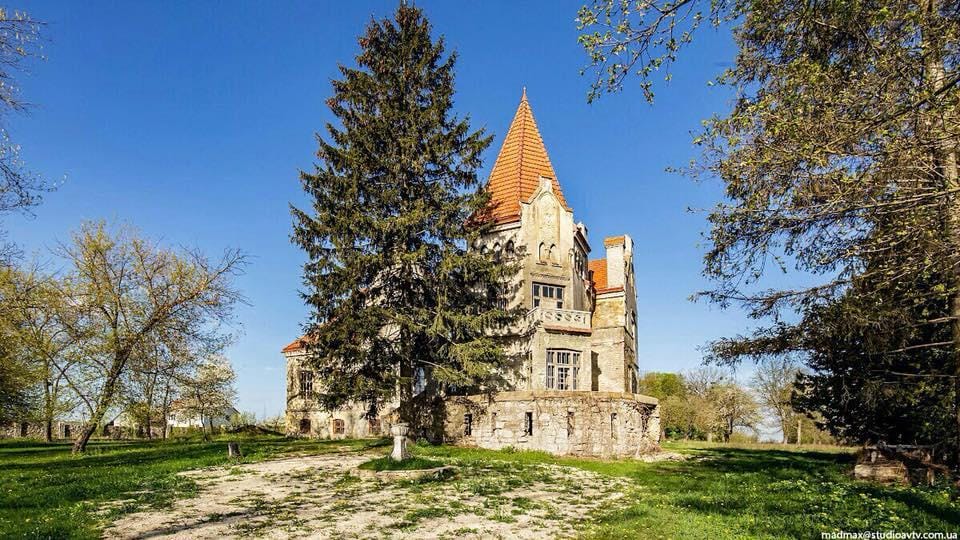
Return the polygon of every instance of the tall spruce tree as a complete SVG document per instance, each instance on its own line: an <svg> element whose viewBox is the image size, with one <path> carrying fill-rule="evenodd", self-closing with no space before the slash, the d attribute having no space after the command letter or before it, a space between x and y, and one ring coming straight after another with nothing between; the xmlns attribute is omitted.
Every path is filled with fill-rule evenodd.
<svg viewBox="0 0 960 540"><path fill-rule="evenodd" d="M305 300L313 311L307 328L309 360L324 388L317 399L329 409L353 400L367 403L371 417L393 400L399 400L399 418L420 427L450 389L494 388L508 357L492 329L509 323L513 316L499 306L498 292L512 269L479 250L468 249L490 225L483 217L489 198L477 177L481 154L492 140L482 130L472 131L468 121L452 114L455 53L444 56L444 39L432 40L430 24L419 9L401 4L392 20L372 21L359 40L361 50L355 68L341 66L342 79L333 81L334 95L326 102L342 125L327 124L328 139L319 136L318 164L312 173L301 172L302 186L312 199L312 213L294 208L294 242L305 250L310 260L304 265Z"/></svg>

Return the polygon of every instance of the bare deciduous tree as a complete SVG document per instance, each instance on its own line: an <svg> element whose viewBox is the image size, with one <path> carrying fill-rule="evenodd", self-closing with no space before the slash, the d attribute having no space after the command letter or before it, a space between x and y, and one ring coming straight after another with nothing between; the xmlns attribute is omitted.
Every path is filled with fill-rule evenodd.
<svg viewBox="0 0 960 540"><path fill-rule="evenodd" d="M41 33L44 23L34 19L24 12L0 8L0 215L10 212L27 210L39 203L41 193L50 189L50 184L25 167L21 156L20 147L12 141L4 120L7 114L26 111L28 104L22 97L17 79L28 69L30 59L41 58ZM0 228L0 264L9 265L17 255L17 249L13 243L5 241L6 232Z"/></svg>
<svg viewBox="0 0 960 540"><path fill-rule="evenodd" d="M61 253L73 266L64 280L69 284L71 295L66 301L67 307L75 313L75 322L68 328L76 342L81 344L80 355L90 393L85 399L91 415L74 444L74 452L82 452L109 408L115 406L120 387L135 354L156 337L169 334L201 339L209 335L211 326L229 320L233 305L242 298L232 284L232 277L240 271L245 262L244 254L230 250L214 263L196 251L168 249L142 238L128 229L113 232L102 223L84 224L74 236L72 245L61 246Z"/></svg>
<svg viewBox="0 0 960 540"><path fill-rule="evenodd" d="M760 360L751 382L754 389L757 394L762 405L776 417L782 434L782 441L785 445L788 440L788 432L794 422L795 413L791 403L791 398L796 377L799 371L797 364L791 357L783 356L766 357Z"/></svg>

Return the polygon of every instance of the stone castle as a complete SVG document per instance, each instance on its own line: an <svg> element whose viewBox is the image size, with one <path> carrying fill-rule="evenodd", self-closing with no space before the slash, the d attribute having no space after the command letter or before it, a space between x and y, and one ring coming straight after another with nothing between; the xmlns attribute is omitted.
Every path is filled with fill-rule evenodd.
<svg viewBox="0 0 960 540"><path fill-rule="evenodd" d="M604 239L604 258L591 260L586 226L574 220L573 211L564 197L524 92L488 181L494 227L477 247L519 264L519 270L509 290L508 306L528 310L513 353L523 359L520 371L510 374L511 388L493 395L448 397L445 431L446 441L494 449L506 447L543 450L554 453L596 456L634 455L657 447L660 432L658 400L637 393L636 306L632 240L627 234ZM301 337L282 350L287 360L287 430L291 433L327 438L376 436L388 432L384 421L364 417L365 407L359 405L334 411L320 411L312 397L320 388L314 386L313 373L302 366L306 345Z"/></svg>

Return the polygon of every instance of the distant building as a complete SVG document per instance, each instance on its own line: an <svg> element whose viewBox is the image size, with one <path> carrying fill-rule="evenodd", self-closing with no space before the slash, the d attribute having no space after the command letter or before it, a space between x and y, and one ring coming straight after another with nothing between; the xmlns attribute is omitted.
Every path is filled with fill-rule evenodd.
<svg viewBox="0 0 960 540"><path fill-rule="evenodd" d="M523 306L528 313L517 335L530 335L509 352L524 358L521 368L507 375L512 387L490 399L485 396L449 397L445 438L449 441L488 448L516 447L565 454L606 456L636 454L656 447L660 437L658 400L637 393L636 298L634 271L634 243L627 234L604 239L604 257L591 260L586 225L576 222L554 171L524 92L488 181L495 228L475 247L520 264L520 269L510 288L509 307ZM287 361L287 432L320 437L364 437L384 433L386 425L364 418L365 407L356 404L333 412L320 410L313 396L322 390L314 379L314 373L302 364L306 345L302 337L282 349Z"/></svg>
<svg viewBox="0 0 960 540"><path fill-rule="evenodd" d="M241 413L231 405L223 409L214 411L201 417L199 415L180 406L178 402L174 402L171 406L171 410L168 416L168 428L198 428L202 426L208 429L217 429L228 426L233 418L237 417Z"/></svg>

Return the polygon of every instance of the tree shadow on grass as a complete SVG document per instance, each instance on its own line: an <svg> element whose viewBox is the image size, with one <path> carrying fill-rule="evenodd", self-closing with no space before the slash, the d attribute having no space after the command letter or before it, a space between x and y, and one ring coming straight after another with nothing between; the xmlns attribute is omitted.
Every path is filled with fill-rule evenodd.
<svg viewBox="0 0 960 540"><path fill-rule="evenodd" d="M623 512L633 512L638 519L656 508L675 508L679 529L688 532L681 516L684 511L703 517L713 524L718 519L739 534L747 533L762 536L809 536L812 532L865 523L871 526L888 526L891 514L906 528L931 527L935 529L954 530L960 526L960 510L931 490L869 484L853 480L851 474L854 455L823 452L800 452L784 450L722 448L696 449L695 456L686 461L639 465L625 475L646 488L633 506L613 512L602 519L602 525L616 527L616 519L633 519Z"/></svg>
<svg viewBox="0 0 960 540"><path fill-rule="evenodd" d="M180 472L233 463L242 464L228 459L226 453L226 441L181 443L156 441L121 444L108 443L91 445L88 455L76 456L69 455L69 444L45 445L42 450L23 449L25 454L5 454L1 456L0 480L16 486L15 490L0 493L0 510L7 510L47 508L52 509L78 503L110 500L130 496L151 503L163 502L195 485L191 479L178 476ZM284 455L292 450L311 454L343 452L345 446L358 453L389 444L385 439L360 441L350 440L303 441L286 439L245 441L241 440L241 446L258 459Z"/></svg>

